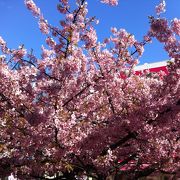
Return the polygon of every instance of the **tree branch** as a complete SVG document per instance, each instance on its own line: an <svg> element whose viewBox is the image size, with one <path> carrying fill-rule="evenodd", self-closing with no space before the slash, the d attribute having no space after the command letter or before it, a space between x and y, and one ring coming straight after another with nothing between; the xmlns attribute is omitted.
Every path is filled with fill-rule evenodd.
<svg viewBox="0 0 180 180"><path fill-rule="evenodd" d="M114 150L119 147L119 146L123 144L127 141L134 138L135 139L136 138L138 134L135 132L129 132L125 137L112 144L108 147L103 150L100 155L102 156L106 155L109 149Z"/></svg>

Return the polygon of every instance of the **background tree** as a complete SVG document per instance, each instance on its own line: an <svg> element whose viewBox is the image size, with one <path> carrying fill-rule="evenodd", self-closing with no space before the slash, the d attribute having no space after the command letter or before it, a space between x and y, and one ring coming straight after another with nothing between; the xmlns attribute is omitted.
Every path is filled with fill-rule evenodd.
<svg viewBox="0 0 180 180"><path fill-rule="evenodd" d="M155 172L165 172L178 177L180 168L179 153L180 145L179 140L180 134L179 130L180 122L180 91L179 87L180 47L179 37L180 33L180 21L176 18L169 23L167 19L161 17L160 14L165 11L165 0L156 7L157 17L149 17L150 27L142 42L138 42L133 35L122 29L111 28L112 35L101 43L98 43L94 24L97 20L93 17L87 19L87 2L83 0L77 0L75 10L71 7L68 0L60 0L57 7L60 13L64 15L64 20L60 20L61 27L54 27L47 22L39 9L32 0L25 0L25 5L38 19L41 32L47 36L46 41L48 48L42 47L41 59L36 58L32 51L28 53L23 44L17 49L10 49L5 41L0 37L0 43L2 54L0 58L1 62L0 67L0 123L0 133L1 137L0 144L0 173L1 177L12 174L20 179L46 179L50 178L59 179L84 179L89 176L98 179L104 179L111 174L127 174L130 179L137 179ZM144 46L151 41L154 37L163 44L165 49L173 60L168 63L168 76L160 72L149 77L147 72L139 76L135 75L134 68L138 63L138 58L143 55ZM116 0L105 0L101 2L113 5L118 5Z"/></svg>

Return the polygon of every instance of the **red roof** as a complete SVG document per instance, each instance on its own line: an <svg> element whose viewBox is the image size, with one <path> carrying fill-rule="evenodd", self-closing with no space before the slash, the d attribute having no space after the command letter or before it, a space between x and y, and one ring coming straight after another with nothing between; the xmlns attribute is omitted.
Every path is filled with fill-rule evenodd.
<svg viewBox="0 0 180 180"><path fill-rule="evenodd" d="M148 71L153 73L154 72L158 72L162 71L166 74L168 74L167 63L167 61L160 61L162 62L149 63L151 64L145 63L144 65L140 65L135 67L135 74L138 75L139 75L148 70Z"/></svg>

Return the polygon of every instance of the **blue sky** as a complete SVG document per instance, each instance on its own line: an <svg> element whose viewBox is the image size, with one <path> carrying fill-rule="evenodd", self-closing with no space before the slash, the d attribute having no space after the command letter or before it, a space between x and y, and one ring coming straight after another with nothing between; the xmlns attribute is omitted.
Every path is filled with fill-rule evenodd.
<svg viewBox="0 0 180 180"><path fill-rule="evenodd" d="M148 18L149 15L155 15L154 7L159 3L159 0L120 0L118 7L113 7L100 3L99 0L88 0L89 10L89 16L96 16L101 22L96 26L98 37L100 42L105 38L110 36L110 27L124 28L129 32L135 35L136 39L141 40L143 36L147 31L149 27ZM24 6L24 0L0 0L0 34L7 42L9 47L14 48L18 47L21 44L25 44L25 47L29 50L33 47L35 54L39 56L40 52L40 48L42 44L45 44L45 36L40 33L37 22L38 22ZM53 25L58 25L62 17L55 8L59 0L33 0L41 9L43 13L45 18ZM165 60L168 58L167 53L163 50L163 46L155 40L153 43L146 46L144 54L140 60L140 64L147 62L147 63ZM166 0L167 6L167 12L163 15L170 19L175 17L180 18L180 0Z"/></svg>

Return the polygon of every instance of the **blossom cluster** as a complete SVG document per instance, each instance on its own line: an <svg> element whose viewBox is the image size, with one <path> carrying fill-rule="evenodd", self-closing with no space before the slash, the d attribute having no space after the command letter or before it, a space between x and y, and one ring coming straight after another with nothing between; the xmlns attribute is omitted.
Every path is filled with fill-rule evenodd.
<svg viewBox="0 0 180 180"><path fill-rule="evenodd" d="M40 14L40 10L33 1L34 0L25 0L25 4L28 9L33 13L33 15L38 17Z"/></svg>
<svg viewBox="0 0 180 180"><path fill-rule="evenodd" d="M180 36L180 19L174 18L171 23L171 25L173 32Z"/></svg>
<svg viewBox="0 0 180 180"><path fill-rule="evenodd" d="M165 0L162 0L159 5L157 5L155 9L156 9L156 10L157 15L161 15L160 14L165 12L166 11L165 6L166 8L166 4Z"/></svg>
<svg viewBox="0 0 180 180"><path fill-rule="evenodd" d="M101 0L102 3L104 3L114 6L118 5L118 0Z"/></svg>
<svg viewBox="0 0 180 180"><path fill-rule="evenodd" d="M142 42L137 41L135 36L123 29L111 28L112 35L101 43L98 39L96 31L93 25L96 21L95 17L88 17L87 2L83 0L77 0L71 7L68 0L59 0L58 9L64 19L60 21L60 27L52 27L43 17L39 9L32 0L26 0L25 4L35 17L39 17L39 24L41 32L46 35L46 44L41 47L41 55L38 59L32 51L28 52L23 45L16 49L10 49L5 41L0 37L1 53L0 58L0 179L12 174L19 179L79 179L91 177L104 180L110 175L118 176L119 172L128 176L129 179L139 179L143 175L149 173L163 172L172 173L177 180L180 165L179 156L180 95L180 63L179 20L175 18L171 23L165 18L160 18L159 14L164 11L165 2L161 1L160 5L156 7L158 16L150 19L150 29L145 35ZM146 43L152 42L155 37L164 47L172 61L170 61L167 67L168 74L159 73L150 75L147 71L136 76L134 68L143 54ZM103 0L102 2L117 6L117 0Z"/></svg>

